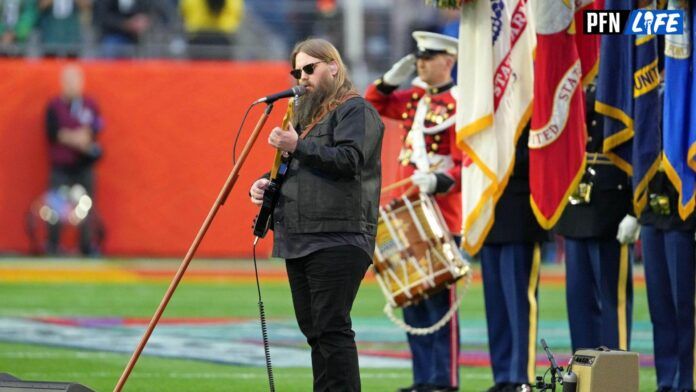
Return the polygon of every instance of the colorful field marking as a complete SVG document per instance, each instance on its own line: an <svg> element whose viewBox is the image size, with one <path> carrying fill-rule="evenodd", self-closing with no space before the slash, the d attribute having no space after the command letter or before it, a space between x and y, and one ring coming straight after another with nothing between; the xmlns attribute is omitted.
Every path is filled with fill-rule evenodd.
<svg viewBox="0 0 696 392"><path fill-rule="evenodd" d="M243 366L265 367L265 359L260 337L258 320L223 318L165 319L161 321L150 340L143 354L170 358L189 359ZM131 353L149 320L121 318L57 317L25 318L0 317L0 341L122 353ZM404 334L395 332L394 326L388 320L373 318L359 318L354 323L362 366L369 368L409 368L411 361ZM274 367L310 367L310 355L303 336L299 332L293 320L269 320L269 332ZM490 363L486 349L485 326L482 321L470 321L461 326L462 344L459 360L460 366L489 367ZM542 322L540 329L551 346L559 363L567 363L570 356L567 350L567 331L557 322ZM653 355L640 354L641 367L653 367ZM539 348L536 359L538 368L549 366L545 355ZM651 347L636 347L642 352L652 352ZM650 327L646 325L637 325L639 331ZM639 346L645 346L645 342L634 342Z"/></svg>
<svg viewBox="0 0 696 392"><path fill-rule="evenodd" d="M170 261L154 261L129 265L129 263L117 264L109 262L68 261L58 260L50 262L46 261L38 262L32 261L29 266L23 266L21 262L4 263L0 261L0 282L65 283L69 282L84 283L130 283L151 282L158 283L171 281L176 272L175 264ZM183 279L190 282L253 282L255 278L253 269L247 268L253 265L249 261L243 269L239 267L240 262L234 262L235 266L228 268L189 268ZM265 261L259 273L260 279L264 281L287 281L287 275L281 262L270 262ZM565 285L565 279L564 270L558 266L554 265L550 267L542 266L541 279L542 284L557 285ZM644 278L640 270L634 272L634 285L644 285ZM480 273L475 265L472 283L480 284ZM370 271L365 278L365 282L375 282L374 276Z"/></svg>

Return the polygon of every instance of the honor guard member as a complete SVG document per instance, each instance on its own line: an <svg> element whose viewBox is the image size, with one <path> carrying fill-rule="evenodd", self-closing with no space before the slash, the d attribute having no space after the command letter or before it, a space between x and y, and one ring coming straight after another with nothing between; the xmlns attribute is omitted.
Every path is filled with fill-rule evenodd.
<svg viewBox="0 0 696 392"><path fill-rule="evenodd" d="M548 239L548 235L537 222L530 205L529 168L529 151L527 145L529 130L528 124L517 142L514 168L508 183L495 208L495 220L480 252L490 358L495 383L487 392L513 392L524 389L535 379L536 329L530 326L537 323L537 297L540 261L540 244Z"/></svg>
<svg viewBox="0 0 696 392"><path fill-rule="evenodd" d="M696 254L694 245L696 226L696 218L693 213L685 220L680 219L677 206L679 195L661 167L648 186L648 205L642 212L639 220L641 224L641 238L649 311L653 328L654 354L658 392L692 391L696 389L694 383L694 358L696 354L694 344L695 268Z"/></svg>
<svg viewBox="0 0 696 392"><path fill-rule="evenodd" d="M410 178L422 193L433 195L442 212L448 227L458 241L461 228L461 170L462 154L455 144L455 99L451 71L455 63L458 45L456 39L436 33L417 31L412 34L417 44L417 52L406 56L394 64L385 75L367 88L366 97L377 109L382 116L401 120L402 138L402 147L400 155L399 178ZM398 391L457 391L459 384L458 357L459 349L458 314L454 314L450 322L431 334L420 336L408 334L408 340L412 355L414 384ZM403 312L406 323L414 327L423 328L431 326L442 318L456 299L456 286L448 288L418 303L404 308ZM415 70L419 74L412 87L398 90L399 85L411 77Z"/></svg>
<svg viewBox="0 0 696 392"><path fill-rule="evenodd" d="M588 133L586 171L577 188L569 198L569 202L553 231L564 237L566 273L566 298L572 350L605 346L612 349L629 350L631 329L633 296L632 283L632 270L628 245L636 242L639 232L638 220L633 216L632 192L629 176L615 165L602 153L603 139L602 116L594 111L595 85L591 84L586 90L586 120Z"/></svg>

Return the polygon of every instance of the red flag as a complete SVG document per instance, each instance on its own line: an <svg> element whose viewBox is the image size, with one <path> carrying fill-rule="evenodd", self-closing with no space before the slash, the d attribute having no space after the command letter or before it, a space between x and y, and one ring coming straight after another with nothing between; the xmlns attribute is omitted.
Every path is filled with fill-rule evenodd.
<svg viewBox="0 0 696 392"><path fill-rule="evenodd" d="M535 66L534 105L529 141L531 203L535 214L541 226L549 230L559 218L567 202L569 196L581 180L585 163L586 134L582 82L582 69L575 38L573 31L574 4L556 0L540 0L537 9L537 45Z"/></svg>
<svg viewBox="0 0 696 392"><path fill-rule="evenodd" d="M604 0L575 0L576 7L575 18L575 41L581 63L583 79L583 86L586 86L593 81L598 73L599 65L599 55L601 36L597 34L591 35L584 34L583 17L583 11L590 10L597 10L604 9Z"/></svg>

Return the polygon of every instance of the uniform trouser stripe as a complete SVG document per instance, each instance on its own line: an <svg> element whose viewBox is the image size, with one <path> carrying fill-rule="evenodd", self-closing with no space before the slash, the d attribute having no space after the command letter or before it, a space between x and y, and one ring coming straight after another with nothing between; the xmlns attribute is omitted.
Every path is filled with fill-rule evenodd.
<svg viewBox="0 0 696 392"><path fill-rule="evenodd" d="M627 328L626 289L628 282L628 245L622 244L620 248L618 287L617 305L618 337L619 349L623 350L627 350L628 344Z"/></svg>
<svg viewBox="0 0 696 392"><path fill-rule="evenodd" d="M538 311L536 295L537 287L539 278L540 256L540 247L538 243L534 247L532 265L530 273L528 289L529 313L529 328L528 351L528 379L531 384L535 379L536 345L537 329Z"/></svg>

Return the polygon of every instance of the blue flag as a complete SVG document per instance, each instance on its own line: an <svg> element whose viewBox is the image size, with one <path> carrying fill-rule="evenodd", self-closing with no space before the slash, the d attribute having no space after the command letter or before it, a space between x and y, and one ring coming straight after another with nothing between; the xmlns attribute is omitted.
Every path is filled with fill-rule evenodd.
<svg viewBox="0 0 696 392"><path fill-rule="evenodd" d="M696 15L692 13L687 2L670 0L669 5L670 9L683 9L686 15L685 20L684 33L680 35L666 36L665 51L665 90L664 94L663 145L665 158L664 165L665 171L671 182L679 192L678 211L683 220L694 211L694 197L696 178L696 115L696 94L694 90L696 82L693 72L693 19Z"/></svg>
<svg viewBox="0 0 696 392"><path fill-rule="evenodd" d="M659 101L658 88L660 84L660 77L658 67L657 40L655 35L606 35L602 37L599 78L597 86L597 95L596 110L607 117L604 122L604 135L603 150L610 160L632 177L634 210L639 215L647 204L647 185L659 168L661 153L659 126ZM606 9L632 9L637 2L633 0L607 0Z"/></svg>

